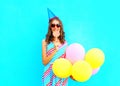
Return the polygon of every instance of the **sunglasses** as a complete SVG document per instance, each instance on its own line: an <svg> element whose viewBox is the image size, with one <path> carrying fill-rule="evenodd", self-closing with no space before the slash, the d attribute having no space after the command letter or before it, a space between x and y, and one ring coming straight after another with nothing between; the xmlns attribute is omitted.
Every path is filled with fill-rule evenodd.
<svg viewBox="0 0 120 86"><path fill-rule="evenodd" d="M62 26L59 24L51 24L51 27L55 27L56 26L58 28Z"/></svg>

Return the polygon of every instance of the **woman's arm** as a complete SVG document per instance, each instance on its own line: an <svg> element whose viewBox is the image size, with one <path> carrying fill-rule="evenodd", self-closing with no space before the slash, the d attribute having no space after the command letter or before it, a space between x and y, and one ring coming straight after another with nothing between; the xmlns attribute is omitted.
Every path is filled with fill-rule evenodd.
<svg viewBox="0 0 120 86"><path fill-rule="evenodd" d="M46 48L47 50L47 44L45 40L43 40L42 43L42 61L44 65L47 65L53 57L57 51L57 48L55 48L55 50L48 56L46 55L47 51Z"/></svg>

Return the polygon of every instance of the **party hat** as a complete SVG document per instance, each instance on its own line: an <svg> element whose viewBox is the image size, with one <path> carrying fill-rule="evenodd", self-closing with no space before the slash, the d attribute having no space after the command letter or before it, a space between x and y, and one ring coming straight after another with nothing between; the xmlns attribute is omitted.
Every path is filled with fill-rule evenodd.
<svg viewBox="0 0 120 86"><path fill-rule="evenodd" d="M48 7L47 9L49 20L50 20L56 17L57 17Z"/></svg>

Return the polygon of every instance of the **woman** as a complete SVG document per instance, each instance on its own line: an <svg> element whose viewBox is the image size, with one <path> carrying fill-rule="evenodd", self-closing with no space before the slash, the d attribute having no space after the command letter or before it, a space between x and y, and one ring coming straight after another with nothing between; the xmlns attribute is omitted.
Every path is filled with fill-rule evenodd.
<svg viewBox="0 0 120 86"><path fill-rule="evenodd" d="M65 50L67 46L67 44L64 38L64 34L63 27L61 20L57 17L55 17L51 19L50 18L49 23L48 32L46 36L46 39L42 41L42 60L44 65L45 65L43 77L43 86L67 86L67 81L68 81L67 77L66 79L59 78L56 76L54 74L52 70L52 65L55 60L59 58L64 58L65 56Z"/></svg>

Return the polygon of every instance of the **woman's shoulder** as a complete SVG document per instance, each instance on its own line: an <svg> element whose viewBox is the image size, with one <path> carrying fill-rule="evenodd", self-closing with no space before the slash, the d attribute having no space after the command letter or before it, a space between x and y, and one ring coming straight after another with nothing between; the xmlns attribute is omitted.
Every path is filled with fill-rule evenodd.
<svg viewBox="0 0 120 86"><path fill-rule="evenodd" d="M46 43L45 39L43 39L42 42L43 45L47 45L47 41Z"/></svg>
<svg viewBox="0 0 120 86"><path fill-rule="evenodd" d="M67 41L65 39L64 44L67 44Z"/></svg>
<svg viewBox="0 0 120 86"><path fill-rule="evenodd" d="M42 41L43 42L41 43L46 42L44 38Z"/></svg>

